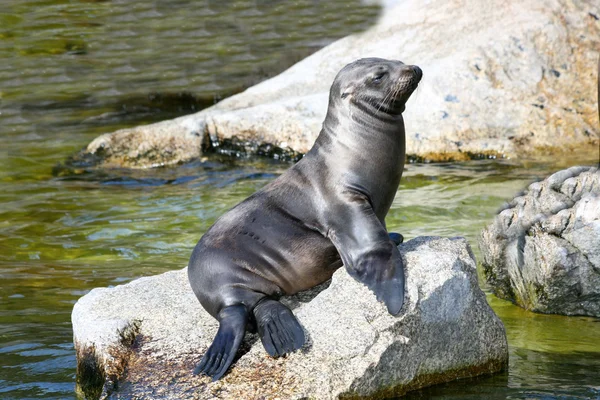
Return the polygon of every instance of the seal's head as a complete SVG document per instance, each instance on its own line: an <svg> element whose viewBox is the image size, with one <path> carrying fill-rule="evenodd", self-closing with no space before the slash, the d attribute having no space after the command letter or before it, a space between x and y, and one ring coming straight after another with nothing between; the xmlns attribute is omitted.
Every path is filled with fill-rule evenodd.
<svg viewBox="0 0 600 400"><path fill-rule="evenodd" d="M422 72L419 67L405 64L400 61L375 58L364 58L353 62L345 66L337 75L332 86L330 94L330 103L342 104L351 109L357 109L373 116L382 114L393 115L399 115L404 111L406 102L418 85L422 77Z"/></svg>

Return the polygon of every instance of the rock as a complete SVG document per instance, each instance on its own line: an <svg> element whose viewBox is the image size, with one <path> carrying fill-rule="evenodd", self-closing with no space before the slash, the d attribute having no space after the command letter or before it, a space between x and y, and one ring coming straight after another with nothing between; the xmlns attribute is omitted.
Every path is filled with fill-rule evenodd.
<svg viewBox="0 0 600 400"><path fill-rule="evenodd" d="M303 349L284 358L274 359L268 356L257 336L248 334L242 346L242 355L222 380L213 383L206 376L193 376L191 372L212 340L218 323L203 310L189 286L185 269L136 280L128 284L115 287L94 289L76 303L72 316L74 340L78 361L78 383L86 394L115 398L174 399L245 398L315 398L324 399L371 396L378 398L400 395L410 390L463 377L496 372L506 367L508 358L507 345L503 324L487 304L485 296L478 286L475 260L465 239L421 237L400 245L407 272L407 293L405 305L400 317L392 317L368 289L353 279L342 268L336 272L331 281L312 290L285 299L307 332L307 343Z"/></svg>
<svg viewBox="0 0 600 400"><path fill-rule="evenodd" d="M543 181L531 184L524 194L513 199L505 210L501 211L492 224L482 231L480 243L485 278L495 294L532 311L570 315L587 315L600 317L600 172L597 167L574 167L555 173Z"/></svg>
<svg viewBox="0 0 600 400"><path fill-rule="evenodd" d="M387 1L380 21L366 32L341 39L293 66L278 76L263 82L198 113L173 120L102 135L88 145L83 155L99 155L101 167L144 167L184 162L200 156L202 149L231 139L251 153L258 144L265 143L302 153L309 149L319 132L326 112L329 88L337 72L346 64L358 58L372 56L397 59L421 66L425 77L409 102L405 116L408 155L421 159L438 161L526 154L545 152L567 154L575 148L593 157L598 154L599 135L596 90L596 66L600 41L600 24L596 0L552 0L542 3L537 0L507 0L490 6L487 0Z"/></svg>

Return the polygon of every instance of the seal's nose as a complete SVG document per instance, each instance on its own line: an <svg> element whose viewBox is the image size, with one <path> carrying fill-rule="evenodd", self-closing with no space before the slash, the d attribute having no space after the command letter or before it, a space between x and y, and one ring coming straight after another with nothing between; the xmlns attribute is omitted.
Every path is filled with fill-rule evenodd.
<svg viewBox="0 0 600 400"><path fill-rule="evenodd" d="M414 65L411 67L413 71L420 81L423 75L422 70L417 66Z"/></svg>

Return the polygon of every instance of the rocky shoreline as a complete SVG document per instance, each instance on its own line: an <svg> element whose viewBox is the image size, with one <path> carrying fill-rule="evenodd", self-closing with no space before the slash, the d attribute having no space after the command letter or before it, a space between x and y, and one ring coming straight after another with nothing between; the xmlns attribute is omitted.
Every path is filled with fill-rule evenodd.
<svg viewBox="0 0 600 400"><path fill-rule="evenodd" d="M534 0L513 0L490 7L484 0L472 0L467 4L437 0L433 4L410 0L401 2L388 2L378 23L366 32L341 39L303 60L276 77L263 82L198 113L163 122L105 134L92 141L75 160L89 160L98 167L145 168L183 163L200 157L204 151L229 141L237 144L234 153L251 154L260 146L267 145L280 154L302 154L310 148L320 129L327 107L328 90L333 78L342 66L358 58L369 56L397 59L420 66L424 72L422 86L409 102L405 113L407 154L418 161L445 161L575 152L597 155L600 135L596 94L597 44L600 40L600 22L594 12L594 2L590 0L556 1L542 4Z"/></svg>

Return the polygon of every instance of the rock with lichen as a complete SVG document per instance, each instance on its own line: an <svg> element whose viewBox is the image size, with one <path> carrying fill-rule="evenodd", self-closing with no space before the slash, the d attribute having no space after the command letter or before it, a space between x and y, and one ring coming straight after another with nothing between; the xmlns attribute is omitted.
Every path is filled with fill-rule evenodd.
<svg viewBox="0 0 600 400"><path fill-rule="evenodd" d="M547 313L600 316L600 170L596 167L574 167L557 172L540 182L532 183L525 192L511 201L507 206L482 233L480 243L483 259L484 276L495 294L532 311Z"/></svg>
<svg viewBox="0 0 600 400"><path fill-rule="evenodd" d="M330 399L346 397L387 398L429 385L502 370L507 364L508 356L504 326L491 309L478 285L475 260L468 244L461 238L420 237L399 246L406 268L406 291L405 306L398 317L392 316L367 288L350 277L343 268L337 271L330 282L308 291L283 299L292 309L306 331L307 343L300 351L278 359L268 356L256 334L247 334L236 362L221 380L213 383L209 377L192 375L192 370L210 344L217 330L217 322L202 309L189 286L185 269L145 278L112 288L96 288L76 302L72 317L78 364L77 378L79 387L88 397L161 399L266 398L309 398Z"/></svg>

